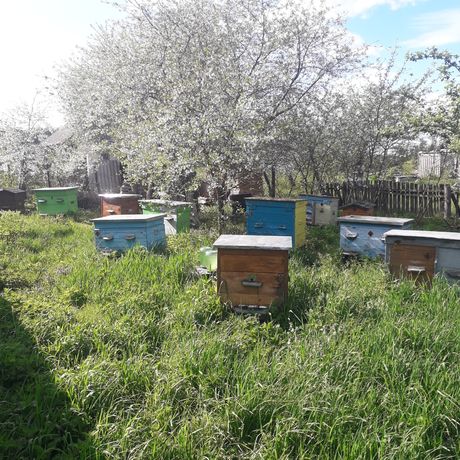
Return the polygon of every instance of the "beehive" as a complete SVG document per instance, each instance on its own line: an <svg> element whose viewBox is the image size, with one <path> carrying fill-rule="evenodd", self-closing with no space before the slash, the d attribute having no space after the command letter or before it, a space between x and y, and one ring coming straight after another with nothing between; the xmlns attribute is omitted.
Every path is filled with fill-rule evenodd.
<svg viewBox="0 0 460 460"><path fill-rule="evenodd" d="M149 214L161 212L167 214L166 218L166 230L167 234L170 234L186 232L190 230L191 211L194 203L188 202L153 199L150 200L140 200L140 204L143 214Z"/></svg>
<svg viewBox="0 0 460 460"><path fill-rule="evenodd" d="M271 198L251 197L246 199L246 226L248 235L262 235L285 236L290 236L294 247L299 247L304 245L306 236L306 201L301 199L279 198Z"/></svg>
<svg viewBox="0 0 460 460"><path fill-rule="evenodd" d="M361 202L351 202L340 207L339 209L341 217L352 215L372 216L374 212L375 205L373 203Z"/></svg>
<svg viewBox="0 0 460 460"><path fill-rule="evenodd" d="M322 195L314 195L302 194L299 198L306 200L307 204L306 213L307 213L306 222L310 225L335 225L337 221L339 199L334 197Z"/></svg>
<svg viewBox="0 0 460 460"><path fill-rule="evenodd" d="M135 214L129 215L116 215L97 218L93 219L96 248L101 251L106 252L118 251L121 252L138 245L150 250L156 247L166 246L166 241L164 223L165 214L147 215Z"/></svg>
<svg viewBox="0 0 460 460"><path fill-rule="evenodd" d="M217 258L217 281L219 295L222 301L229 302L234 306L243 305L266 306L280 306L287 300L288 276L288 254L292 246L291 237L285 236L230 235L221 235L214 244L218 251Z"/></svg>
<svg viewBox="0 0 460 460"><path fill-rule="evenodd" d="M112 215L140 214L139 198L141 198L141 195L135 194L100 194L100 212L102 217Z"/></svg>
<svg viewBox="0 0 460 460"><path fill-rule="evenodd" d="M393 229L409 229L413 223L413 219L392 218L385 217L363 216L346 216L338 219L340 227L340 246L345 255L358 255L372 258L383 257L385 256L384 234Z"/></svg>
<svg viewBox="0 0 460 460"><path fill-rule="evenodd" d="M24 190L16 189L0 189L0 210L20 211L24 211L24 205L26 197L26 193Z"/></svg>
<svg viewBox="0 0 460 460"><path fill-rule="evenodd" d="M391 230L385 234L386 253L385 257L391 273L397 276L403 276L430 281L436 273L444 276L450 283L460 283L460 233L450 232L417 231L403 230Z"/></svg>
<svg viewBox="0 0 460 460"><path fill-rule="evenodd" d="M44 188L36 189L33 191L35 195L38 213L41 215L48 215L69 214L74 213L78 210L77 193L78 187L54 187L52 188Z"/></svg>

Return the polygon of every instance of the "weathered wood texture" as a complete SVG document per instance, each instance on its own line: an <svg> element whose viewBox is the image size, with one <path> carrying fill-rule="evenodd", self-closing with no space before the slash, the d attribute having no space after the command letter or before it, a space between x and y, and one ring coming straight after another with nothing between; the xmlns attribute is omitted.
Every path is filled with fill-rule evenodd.
<svg viewBox="0 0 460 460"><path fill-rule="evenodd" d="M420 281L429 281L433 278L435 271L435 266L436 248L416 245L399 244L395 244L390 247L389 268L391 273L398 277L402 276L416 279Z"/></svg>
<svg viewBox="0 0 460 460"><path fill-rule="evenodd" d="M414 213L425 216L444 215L449 218L451 207L447 202L453 203L457 213L460 217L459 193L453 193L450 186L446 184L423 184L419 183L387 181L365 181L357 183L344 182L340 183L329 183L324 185L321 191L326 194L339 197L341 205L355 201L367 201L375 204L377 212L394 213Z"/></svg>
<svg viewBox="0 0 460 460"><path fill-rule="evenodd" d="M127 194L127 195L120 194L118 195L100 195L100 212L103 217L112 215L131 214L140 214L141 210L140 211L139 201L140 195Z"/></svg>

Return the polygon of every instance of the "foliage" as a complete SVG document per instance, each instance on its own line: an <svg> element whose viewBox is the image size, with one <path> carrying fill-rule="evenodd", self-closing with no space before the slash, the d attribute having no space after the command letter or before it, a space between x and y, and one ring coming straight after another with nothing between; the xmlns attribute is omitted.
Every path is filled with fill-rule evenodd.
<svg viewBox="0 0 460 460"><path fill-rule="evenodd" d="M108 259L95 253L90 226L65 219L3 213L0 219L0 232L15 235L14 245L0 238L0 248L9 269L2 272L4 286L16 287L4 291L2 299L0 389L4 403L0 417L0 450L8 457L49 458L52 454L67 458L106 458L252 458L455 458L460 455L459 384L459 290L437 278L431 288L392 280L380 262L365 261L342 266L337 251L337 229L331 228L311 230L307 249L295 251L290 260L289 305L267 323L232 315L219 303L213 281L195 277L193 267L198 260L198 247L209 243L211 236L193 232L168 239L169 254L157 255L136 249L119 258ZM24 279L24 284L10 284L11 277Z"/></svg>

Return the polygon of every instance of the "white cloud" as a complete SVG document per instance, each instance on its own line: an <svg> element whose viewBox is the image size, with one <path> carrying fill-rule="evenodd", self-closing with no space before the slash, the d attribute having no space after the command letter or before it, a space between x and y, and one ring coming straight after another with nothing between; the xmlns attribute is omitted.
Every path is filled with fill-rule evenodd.
<svg viewBox="0 0 460 460"><path fill-rule="evenodd" d="M372 9L379 6L389 6L393 11L406 6L412 6L427 0L325 0L325 3L331 7L340 11L349 17L358 16L363 16Z"/></svg>
<svg viewBox="0 0 460 460"><path fill-rule="evenodd" d="M431 13L427 13L419 16L414 20L413 27L422 33L412 39L403 42L403 45L412 48L438 46L456 43L460 43L460 8L455 9L443 10Z"/></svg>

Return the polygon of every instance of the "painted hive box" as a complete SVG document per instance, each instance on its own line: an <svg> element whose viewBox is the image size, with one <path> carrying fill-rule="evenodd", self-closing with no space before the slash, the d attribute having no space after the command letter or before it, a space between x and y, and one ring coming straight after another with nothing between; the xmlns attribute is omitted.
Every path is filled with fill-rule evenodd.
<svg viewBox="0 0 460 460"><path fill-rule="evenodd" d="M97 218L93 219L96 248L101 251L106 252L110 252L114 251L121 252L129 249L137 245L144 247L150 250L156 247L164 247L166 244L164 221L165 214L148 215L136 214L130 215L116 215Z"/></svg>
<svg viewBox="0 0 460 460"><path fill-rule="evenodd" d="M363 216L346 216L338 219L340 227L340 246L345 255L356 255L374 258L380 257L384 258L385 252L384 234L393 229L410 229L414 219L391 218L385 217Z"/></svg>
<svg viewBox="0 0 460 460"><path fill-rule="evenodd" d="M0 210L20 211L24 211L24 205L26 197L26 193L24 190L16 189L0 189Z"/></svg>
<svg viewBox="0 0 460 460"><path fill-rule="evenodd" d="M166 231L167 234L172 234L186 232L190 231L191 211L193 207L193 203L189 202L174 201L157 199L152 199L150 200L141 200L140 204L143 214L149 214L161 212L168 214L165 221Z"/></svg>
<svg viewBox="0 0 460 460"><path fill-rule="evenodd" d="M374 210L375 206L373 203L359 202L353 202L342 206L339 208L341 217L342 216L354 215L371 216L374 214Z"/></svg>
<svg viewBox="0 0 460 460"><path fill-rule="evenodd" d="M47 215L70 214L74 213L78 210L77 193L78 187L54 187L52 188L45 188L35 189L34 192L36 198L37 210L40 215Z"/></svg>
<svg viewBox="0 0 460 460"><path fill-rule="evenodd" d="M283 236L231 235L221 235L214 244L218 251L217 258L217 282L219 296L223 302L229 302L234 306L244 305L255 306L280 306L287 300L288 278L288 254L292 246L291 237Z"/></svg>
<svg viewBox="0 0 460 460"><path fill-rule="evenodd" d="M310 225L335 225L337 221L339 199L334 197L322 195L312 195L304 194L299 197L307 201L307 206L306 211L307 215L306 222Z"/></svg>
<svg viewBox="0 0 460 460"><path fill-rule="evenodd" d="M113 215L130 214L140 214L139 198L141 198L141 195L135 194L111 194L100 194L100 212L102 217Z"/></svg>
<svg viewBox="0 0 460 460"><path fill-rule="evenodd" d="M451 283L460 283L460 233L450 232L417 231L403 230L391 230L385 234L386 252L385 256L391 273L398 277L403 276L428 281L436 274L443 276Z"/></svg>
<svg viewBox="0 0 460 460"><path fill-rule="evenodd" d="M246 199L246 227L248 235L258 235L291 236L294 247L299 247L305 245L306 231L306 201L301 199L279 198L271 198L251 197Z"/></svg>

